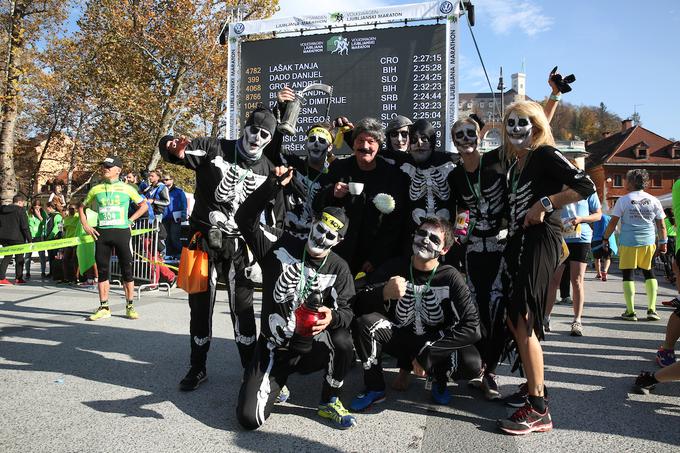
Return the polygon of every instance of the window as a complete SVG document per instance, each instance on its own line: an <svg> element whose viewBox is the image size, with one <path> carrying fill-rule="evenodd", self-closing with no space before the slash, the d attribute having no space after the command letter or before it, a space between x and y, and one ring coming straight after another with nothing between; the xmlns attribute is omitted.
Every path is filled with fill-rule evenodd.
<svg viewBox="0 0 680 453"><path fill-rule="evenodd" d="M614 175L613 180L613 187L623 187L623 175L619 175L621 174L617 175Z"/></svg>
<svg viewBox="0 0 680 453"><path fill-rule="evenodd" d="M484 102L480 102L479 105L480 108L484 108Z"/></svg>
<svg viewBox="0 0 680 453"><path fill-rule="evenodd" d="M647 159L647 149L639 149L638 152L637 158L640 159Z"/></svg>
<svg viewBox="0 0 680 453"><path fill-rule="evenodd" d="M468 102L467 104L467 108L470 109L472 108L472 102Z"/></svg>
<svg viewBox="0 0 680 453"><path fill-rule="evenodd" d="M651 182L651 186L654 187L658 188L662 187L662 173L660 172L653 172L650 174Z"/></svg>

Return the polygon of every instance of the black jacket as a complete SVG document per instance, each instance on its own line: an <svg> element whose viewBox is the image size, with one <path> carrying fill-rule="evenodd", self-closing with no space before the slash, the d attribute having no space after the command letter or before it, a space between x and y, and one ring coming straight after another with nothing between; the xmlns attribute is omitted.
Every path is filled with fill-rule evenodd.
<svg viewBox="0 0 680 453"><path fill-rule="evenodd" d="M20 243L31 242L31 237L28 225L27 215L23 208L13 204L9 205L0 206L0 241L7 242L11 241Z"/></svg>

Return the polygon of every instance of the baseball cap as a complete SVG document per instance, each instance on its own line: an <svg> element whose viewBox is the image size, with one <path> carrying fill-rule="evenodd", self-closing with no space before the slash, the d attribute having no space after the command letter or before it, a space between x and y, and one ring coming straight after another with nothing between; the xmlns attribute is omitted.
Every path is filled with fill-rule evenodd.
<svg viewBox="0 0 680 453"><path fill-rule="evenodd" d="M117 167L122 168L123 165L121 159L116 156L109 156L104 159L101 163L101 165L107 168Z"/></svg>

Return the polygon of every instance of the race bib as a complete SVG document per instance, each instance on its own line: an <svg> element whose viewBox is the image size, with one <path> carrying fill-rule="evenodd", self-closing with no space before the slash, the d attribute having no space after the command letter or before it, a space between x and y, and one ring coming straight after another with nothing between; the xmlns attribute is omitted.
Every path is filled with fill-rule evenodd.
<svg viewBox="0 0 680 453"><path fill-rule="evenodd" d="M126 212L126 208L122 206L113 206L109 206L99 207L98 214L98 226L102 227L113 226L126 226L126 221L125 216Z"/></svg>
<svg viewBox="0 0 680 453"><path fill-rule="evenodd" d="M563 224L562 228L563 238L566 239L581 238L581 223L575 226L571 224L572 219L563 219Z"/></svg>

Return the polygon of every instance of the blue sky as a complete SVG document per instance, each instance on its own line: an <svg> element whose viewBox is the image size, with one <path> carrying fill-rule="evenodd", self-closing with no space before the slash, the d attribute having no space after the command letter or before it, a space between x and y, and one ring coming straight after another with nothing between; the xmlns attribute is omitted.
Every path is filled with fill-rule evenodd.
<svg viewBox="0 0 680 453"><path fill-rule="evenodd" d="M519 71L524 59L527 77L527 95L539 100L548 93L547 76L552 66L559 65L562 74L574 73L577 79L572 92L563 96L563 100L574 104L597 105L603 101L610 110L623 117L630 116L636 107L645 127L667 138L680 138L680 0L656 0L644 2L632 0L576 0L566 1L532 0L472 0L476 8L476 24L473 29L493 86L497 84L499 67L503 66L506 86L510 84L510 74ZM311 14L327 11L361 9L384 5L416 3L412 0L344 0L340 8L336 0L314 0L314 10L310 12L308 0L281 0L279 16ZM461 22L460 37L460 87L463 92L489 91L467 26Z"/></svg>

